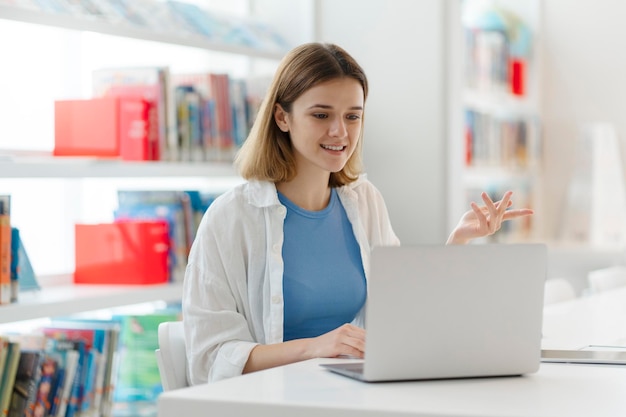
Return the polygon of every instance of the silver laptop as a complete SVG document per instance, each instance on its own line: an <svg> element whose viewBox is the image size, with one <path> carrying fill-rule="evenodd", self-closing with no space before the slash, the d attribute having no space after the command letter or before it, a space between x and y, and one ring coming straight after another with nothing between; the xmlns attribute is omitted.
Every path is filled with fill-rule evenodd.
<svg viewBox="0 0 626 417"><path fill-rule="evenodd" d="M519 375L536 372L540 366L543 296L547 265L547 248L540 244L482 244L473 245L376 247L372 252L366 311L366 347L364 361L336 362L321 365L329 370L368 382Z"/></svg>

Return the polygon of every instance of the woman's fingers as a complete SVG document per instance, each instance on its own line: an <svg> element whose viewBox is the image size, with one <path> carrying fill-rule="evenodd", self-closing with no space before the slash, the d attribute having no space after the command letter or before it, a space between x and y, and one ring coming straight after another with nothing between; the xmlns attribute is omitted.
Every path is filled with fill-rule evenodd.
<svg viewBox="0 0 626 417"><path fill-rule="evenodd" d="M361 358L364 357L365 343L365 330L356 326L349 324L345 324L332 331L320 336L315 339L315 344L317 345L315 357L335 357L343 355L348 355Z"/></svg>
<svg viewBox="0 0 626 417"><path fill-rule="evenodd" d="M524 208L522 209L516 209L508 210L504 213L503 218L503 220L508 220L516 218L531 215L535 212L531 209Z"/></svg>

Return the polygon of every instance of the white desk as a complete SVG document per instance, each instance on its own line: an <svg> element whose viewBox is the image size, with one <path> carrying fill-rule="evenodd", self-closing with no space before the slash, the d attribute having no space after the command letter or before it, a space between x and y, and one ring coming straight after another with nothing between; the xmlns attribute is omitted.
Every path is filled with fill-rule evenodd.
<svg viewBox="0 0 626 417"><path fill-rule="evenodd" d="M620 288L589 296L547 306L544 310L543 325L543 337L542 346L548 348L578 348L588 345L626 346L626 287Z"/></svg>
<svg viewBox="0 0 626 417"><path fill-rule="evenodd" d="M542 364L538 373L521 377L513 377L368 384L330 373L318 366L333 359L316 359L238 377L216 383L163 393L158 400L159 417L229 416L284 417L420 416L545 417L609 417L626 416L626 366L554 364ZM614 343L626 336L626 289L547 307L544 322L545 344L555 347L579 347L584 345Z"/></svg>
<svg viewBox="0 0 626 417"><path fill-rule="evenodd" d="M455 416L576 417L609 417L626 416L626 368L615 366L555 364L542 364L539 372L530 376L516 377L389 383L363 383L330 373L317 365L329 360L317 359L246 375L212 384L198 386L165 393L160 396L158 405L159 417L204 417L208 416L293 417L321 416L326 417L377 416Z"/></svg>

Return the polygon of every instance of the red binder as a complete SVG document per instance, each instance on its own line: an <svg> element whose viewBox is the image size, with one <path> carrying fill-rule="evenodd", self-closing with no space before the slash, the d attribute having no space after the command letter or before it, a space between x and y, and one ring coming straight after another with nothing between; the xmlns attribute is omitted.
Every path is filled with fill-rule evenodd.
<svg viewBox="0 0 626 417"><path fill-rule="evenodd" d="M147 221L125 221L112 223L94 224L75 224L75 264L74 282L82 284L154 284L168 282L169 276L168 256L170 239L167 222L161 220Z"/></svg>
<svg viewBox="0 0 626 417"><path fill-rule="evenodd" d="M55 145L53 153L56 156L79 156L120 157L125 160L152 160L151 122L150 117L153 105L142 98L120 97L108 97L84 100L67 100L55 101Z"/></svg>

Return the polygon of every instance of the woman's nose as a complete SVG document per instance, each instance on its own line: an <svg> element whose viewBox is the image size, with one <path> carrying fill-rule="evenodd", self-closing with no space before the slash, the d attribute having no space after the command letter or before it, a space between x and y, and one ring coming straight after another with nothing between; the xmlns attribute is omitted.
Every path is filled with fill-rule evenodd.
<svg viewBox="0 0 626 417"><path fill-rule="evenodd" d="M343 137L347 135L347 131L346 126L344 120L340 118L335 118L331 123L329 134L334 137Z"/></svg>

